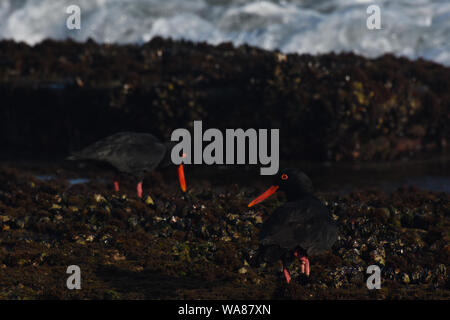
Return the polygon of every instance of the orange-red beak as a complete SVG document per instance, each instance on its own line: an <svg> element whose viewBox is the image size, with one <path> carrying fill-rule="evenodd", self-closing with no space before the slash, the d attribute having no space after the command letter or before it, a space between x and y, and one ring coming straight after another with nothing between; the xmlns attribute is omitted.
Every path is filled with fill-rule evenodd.
<svg viewBox="0 0 450 320"><path fill-rule="evenodd" d="M186 184L184 170L183 164L180 164L178 168L178 174L180 186L182 191L185 192L186 192Z"/></svg>
<svg viewBox="0 0 450 320"><path fill-rule="evenodd" d="M248 207L251 207L261 202L266 199L272 195L278 190L279 186L271 186L270 188L263 193L248 204Z"/></svg>

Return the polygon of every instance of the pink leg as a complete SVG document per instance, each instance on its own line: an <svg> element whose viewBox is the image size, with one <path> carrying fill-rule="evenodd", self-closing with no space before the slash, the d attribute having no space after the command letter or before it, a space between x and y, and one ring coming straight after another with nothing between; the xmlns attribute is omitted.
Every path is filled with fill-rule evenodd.
<svg viewBox="0 0 450 320"><path fill-rule="evenodd" d="M291 277L288 270L286 270L288 269L284 267L283 270L284 275L287 283L289 284L291 280Z"/></svg>
<svg viewBox="0 0 450 320"><path fill-rule="evenodd" d="M305 273L308 277L310 273L309 262L309 261L307 257L303 256L300 257L297 251L295 251L294 254L301 262L301 273Z"/></svg>
<svg viewBox="0 0 450 320"><path fill-rule="evenodd" d="M114 181L114 188L115 192L119 192L120 188L119 187L119 182L118 181Z"/></svg>
<svg viewBox="0 0 450 320"><path fill-rule="evenodd" d="M307 277L308 276L310 275L310 269L309 262L308 258L303 256L304 257L299 258L302 263L302 273L305 273Z"/></svg>
<svg viewBox="0 0 450 320"><path fill-rule="evenodd" d="M137 194L139 198L142 198L142 192L143 194L142 187L142 182L139 182L137 185Z"/></svg>

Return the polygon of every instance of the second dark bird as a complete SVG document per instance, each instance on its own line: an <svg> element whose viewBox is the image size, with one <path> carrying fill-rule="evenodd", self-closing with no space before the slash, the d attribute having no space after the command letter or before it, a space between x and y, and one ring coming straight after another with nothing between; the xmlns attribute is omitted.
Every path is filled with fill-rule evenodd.
<svg viewBox="0 0 450 320"><path fill-rule="evenodd" d="M148 133L120 132L102 139L71 155L67 160L85 160L106 163L115 168L119 173L131 175L137 180L137 194L140 199L142 196L142 182L145 175L153 171L159 165L163 163L170 164L170 149L171 143L162 143L156 137ZM183 164L178 165L178 174L180 186L184 193L186 190L186 185ZM119 191L119 181L115 180L114 185L115 191Z"/></svg>

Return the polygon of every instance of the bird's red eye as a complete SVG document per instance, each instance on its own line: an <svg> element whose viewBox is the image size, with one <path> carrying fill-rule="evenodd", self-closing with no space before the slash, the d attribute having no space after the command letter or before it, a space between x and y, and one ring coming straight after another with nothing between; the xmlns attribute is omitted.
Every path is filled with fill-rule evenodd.
<svg viewBox="0 0 450 320"><path fill-rule="evenodd" d="M281 179L283 180L287 180L288 179L288 175L286 174L282 174Z"/></svg>

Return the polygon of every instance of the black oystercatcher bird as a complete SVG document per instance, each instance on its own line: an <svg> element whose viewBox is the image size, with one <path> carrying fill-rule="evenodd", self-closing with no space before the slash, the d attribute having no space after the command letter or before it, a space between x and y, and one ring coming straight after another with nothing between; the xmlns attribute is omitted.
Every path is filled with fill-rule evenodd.
<svg viewBox="0 0 450 320"><path fill-rule="evenodd" d="M260 247L255 257L255 262L260 263L264 261L270 264L282 259L285 278L288 284L291 279L287 266L290 261L296 256L301 262L301 272L309 276L310 270L308 256L328 251L337 239L337 228L333 221L327 208L313 194L312 182L304 173L296 169L285 169L277 177L277 183L251 202L248 207L252 206L271 196L278 190L284 191L288 202L277 208L263 224L259 236Z"/></svg>
<svg viewBox="0 0 450 320"><path fill-rule="evenodd" d="M134 176L137 180L137 194L140 199L142 196L142 181L145 175L151 172L160 164L164 162L169 163L170 155L170 143L164 144L151 134L147 133L119 132L98 141L78 152L74 153L66 159L71 160L85 160L108 163L120 172ZM183 164L179 164L178 172L180 187L184 193L186 190L186 185ZM116 192L119 191L119 182L114 180L114 187Z"/></svg>

